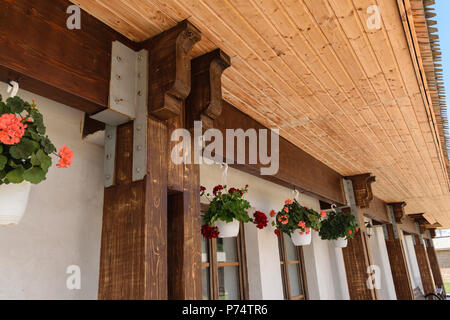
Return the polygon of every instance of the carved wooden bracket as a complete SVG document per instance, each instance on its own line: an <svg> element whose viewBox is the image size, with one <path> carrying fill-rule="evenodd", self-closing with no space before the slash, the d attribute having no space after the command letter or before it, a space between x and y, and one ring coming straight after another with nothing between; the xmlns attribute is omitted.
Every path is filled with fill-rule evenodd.
<svg viewBox="0 0 450 320"><path fill-rule="evenodd" d="M435 229L429 229L430 235L433 239L434 237L435 239L436 235Z"/></svg>
<svg viewBox="0 0 450 320"><path fill-rule="evenodd" d="M217 49L192 60L192 87L191 92L186 101L187 113L187 121L188 127L192 127L195 120L201 120L204 129L208 129L213 127L213 122L222 112L222 92L221 77L224 70L230 66L230 57L221 50Z"/></svg>
<svg viewBox="0 0 450 320"><path fill-rule="evenodd" d="M182 104L189 94L191 89L191 71L190 52L194 45L201 39L201 32L189 22L185 20L181 22L175 27L152 38L142 44L143 47L149 51L149 113L161 120L167 120L180 114L182 109Z"/></svg>
<svg viewBox="0 0 450 320"><path fill-rule="evenodd" d="M363 174L345 177L345 179L348 179L352 181L355 198L356 205L362 208L369 208L370 201L373 199L373 195L371 185L376 180L375 177L370 175L372 174L368 173L367 174Z"/></svg>
<svg viewBox="0 0 450 320"><path fill-rule="evenodd" d="M395 203L388 203L390 204L387 204L391 206L393 210L396 223L402 223L402 219L404 216L405 215L404 208L406 205L406 203L404 202L397 202Z"/></svg>

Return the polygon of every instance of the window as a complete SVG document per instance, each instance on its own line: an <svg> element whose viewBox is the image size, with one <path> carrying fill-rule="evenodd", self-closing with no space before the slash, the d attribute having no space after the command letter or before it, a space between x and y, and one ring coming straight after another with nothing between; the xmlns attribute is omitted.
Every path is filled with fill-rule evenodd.
<svg viewBox="0 0 450 320"><path fill-rule="evenodd" d="M220 238L208 240L202 237L202 276L203 300L248 300L247 270L246 266L244 237L243 224L241 224L240 231L238 237L230 238Z"/></svg>
<svg viewBox="0 0 450 320"><path fill-rule="evenodd" d="M284 295L285 299L290 300L302 300L307 299L306 281L304 264L302 247L298 247L294 246L289 236L284 233L283 232L279 239L280 264L283 283Z"/></svg>

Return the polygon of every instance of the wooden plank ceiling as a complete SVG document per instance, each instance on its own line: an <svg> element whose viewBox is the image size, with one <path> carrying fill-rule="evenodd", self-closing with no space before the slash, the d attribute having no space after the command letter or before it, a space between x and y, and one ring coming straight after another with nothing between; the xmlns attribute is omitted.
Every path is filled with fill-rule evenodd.
<svg viewBox="0 0 450 320"><path fill-rule="evenodd" d="M407 201L406 213L423 213L431 223L438 221L445 227L450 227L450 200L447 168L448 162L443 139L441 115L433 107L426 78L418 76L423 68L423 61L430 63L429 56L422 57L411 49L415 40L426 44L428 33L418 35L418 31L404 32L409 18L424 17L422 2L416 0L73 0L76 4L133 41L143 41L187 19L202 31L203 39L195 48L194 57L219 47L232 57L232 66L224 72L223 85L225 99L266 126L280 129L281 135L343 175L371 172L378 178L373 187L376 196L387 202ZM381 14L381 29L369 29L367 8L375 4L379 6Z"/></svg>

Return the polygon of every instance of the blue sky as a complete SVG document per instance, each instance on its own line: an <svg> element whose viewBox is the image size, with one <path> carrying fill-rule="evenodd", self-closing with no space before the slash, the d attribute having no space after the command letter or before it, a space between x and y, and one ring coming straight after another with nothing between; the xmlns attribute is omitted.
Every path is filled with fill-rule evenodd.
<svg viewBox="0 0 450 320"><path fill-rule="evenodd" d="M440 43L442 54L443 61L442 61L444 73L444 79L447 98L447 106L450 106L449 102L450 86L450 0L436 0L435 8L437 23L438 32L440 39ZM446 113L449 120L450 118L450 114Z"/></svg>

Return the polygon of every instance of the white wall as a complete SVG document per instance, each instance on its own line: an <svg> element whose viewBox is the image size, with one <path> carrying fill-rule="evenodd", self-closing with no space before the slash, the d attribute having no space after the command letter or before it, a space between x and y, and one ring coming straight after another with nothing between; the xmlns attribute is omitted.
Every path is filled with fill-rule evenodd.
<svg viewBox="0 0 450 320"><path fill-rule="evenodd" d="M377 291L378 296L380 300L396 300L395 286L393 281L391 268L388 255L384 233L382 226L373 226L372 230L373 234L368 238L368 244L372 260L372 264L379 267L379 273L380 287Z"/></svg>
<svg viewBox="0 0 450 320"><path fill-rule="evenodd" d="M0 299L95 299L97 295L103 199L103 148L83 142L81 138L80 127L83 113L74 109L21 90L18 95L31 102L32 97L36 100L39 110L43 113L48 135L58 148L65 144L75 153L72 167L65 169L56 168L57 159L55 158L46 180L40 184L32 186L29 203L24 217L18 226L0 227ZM67 290L66 285L66 268L70 265L78 265L81 269L81 290ZM6 84L0 82L0 94L6 98Z"/></svg>
<svg viewBox="0 0 450 320"><path fill-rule="evenodd" d="M405 254L407 258L407 263L410 274L410 277L413 289L420 288L421 292L424 292L420 274L420 272L415 252L413 241L411 235L402 235L403 239Z"/></svg>
<svg viewBox="0 0 450 320"><path fill-rule="evenodd" d="M246 237L247 261L249 280L249 293L251 299L283 299L283 292L278 244L278 240L271 227L260 231L253 225L247 224L245 228ZM303 247L305 259L308 288L310 299L348 299L348 291L346 282L344 264L342 256L342 249L335 249L329 241L322 241L314 231L312 245ZM246 196L254 208L267 214L273 209L277 211L281 209L286 199L293 199L293 192L289 189L229 167L226 181L221 180L223 169L218 165L204 165L200 166L200 183L210 191L216 184L226 184L230 187L244 187L247 183L249 187L249 192ZM320 210L319 201L311 197L301 194L298 200L305 205Z"/></svg>

